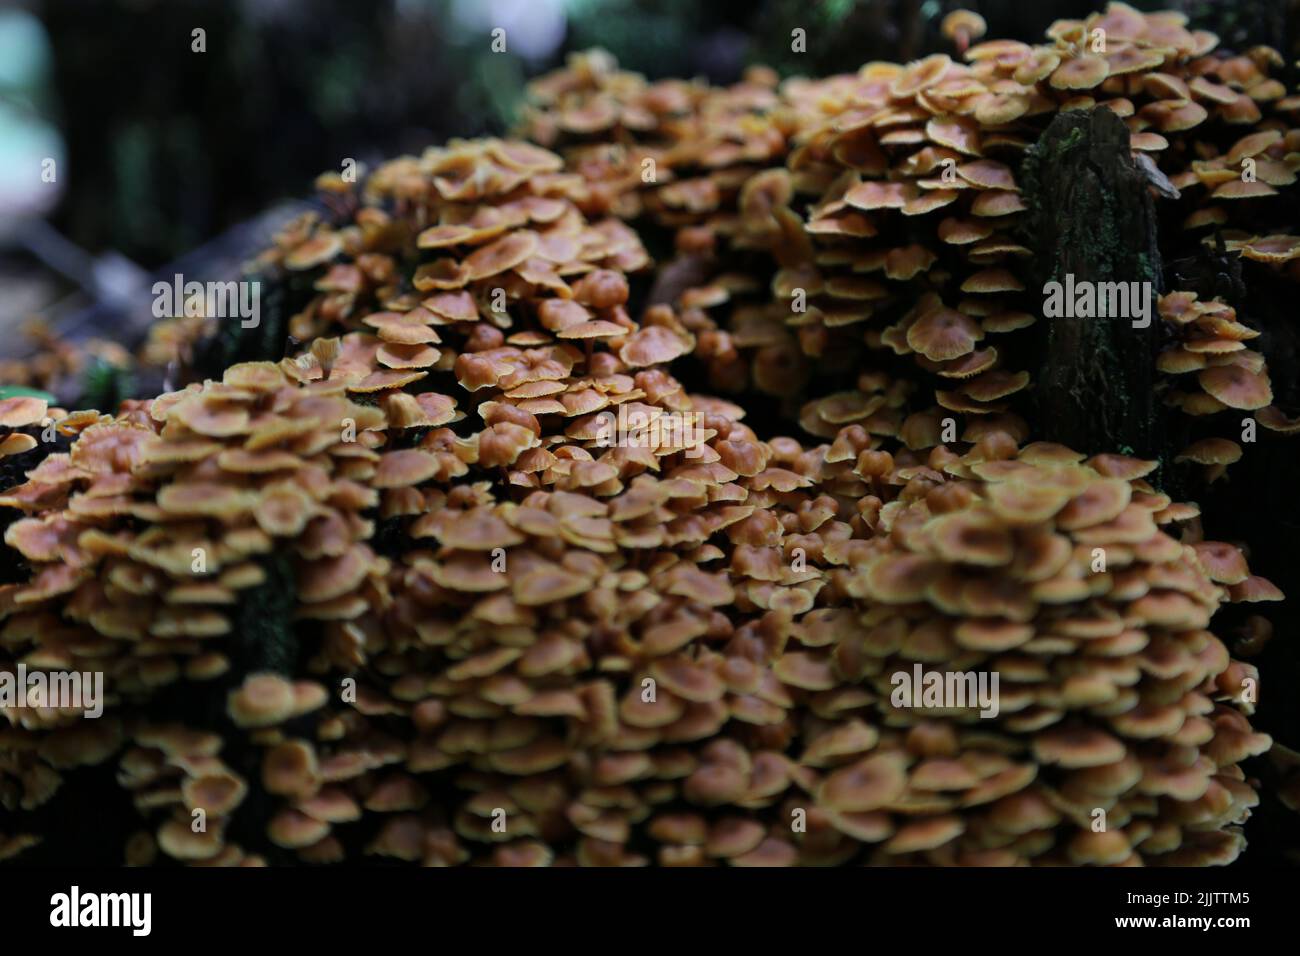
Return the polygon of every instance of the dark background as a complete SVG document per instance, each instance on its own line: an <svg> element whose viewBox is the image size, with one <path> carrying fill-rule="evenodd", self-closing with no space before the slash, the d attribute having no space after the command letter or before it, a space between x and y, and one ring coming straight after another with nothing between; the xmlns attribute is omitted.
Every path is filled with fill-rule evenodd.
<svg viewBox="0 0 1300 956"><path fill-rule="evenodd" d="M848 71L871 59L906 61L947 46L936 29L943 14L957 5L980 10L989 22L989 36L1038 40L1053 19L1085 15L1099 5L1083 0L1012 0L954 3L935 0L368 0L50 0L0 5L11 21L26 13L43 32L43 64L21 84L0 73L0 105L48 125L64 142L60 197L49 219L73 244L95 255L110 249L151 271L281 199L305 195L314 176L349 157L370 162L459 136L508 131L528 77L560 66L567 52L603 45L626 67L652 76L704 76L715 82L733 82L749 62L770 63L786 74ZM1169 0L1137 6L1182 8L1225 38L1285 46L1287 0L1252 3ZM39 183L39 156L6 148L5 163L27 162ZM491 53L490 30L498 25L507 30L508 53ZM790 53L790 30L807 30L807 54ZM191 30L206 30L206 53L191 52ZM13 126L0 119L0 145L13 136Z"/></svg>

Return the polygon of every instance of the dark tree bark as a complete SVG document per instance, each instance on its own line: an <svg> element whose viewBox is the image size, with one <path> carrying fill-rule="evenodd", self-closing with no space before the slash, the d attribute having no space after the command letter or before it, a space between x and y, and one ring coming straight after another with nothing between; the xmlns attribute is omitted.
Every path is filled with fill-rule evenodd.
<svg viewBox="0 0 1300 956"><path fill-rule="evenodd" d="M1025 158L1024 177L1031 247L1037 257L1035 276L1042 283L1067 281L1101 283L1151 283L1150 326L1136 329L1129 318L1063 317L1044 319L1043 361L1036 379L1039 423L1043 439L1063 443L1081 452L1121 451L1146 458L1161 458L1166 442L1155 390L1156 360L1162 328L1154 307L1161 271L1150 179L1131 159L1128 128L1111 110L1101 109L1060 113Z"/></svg>

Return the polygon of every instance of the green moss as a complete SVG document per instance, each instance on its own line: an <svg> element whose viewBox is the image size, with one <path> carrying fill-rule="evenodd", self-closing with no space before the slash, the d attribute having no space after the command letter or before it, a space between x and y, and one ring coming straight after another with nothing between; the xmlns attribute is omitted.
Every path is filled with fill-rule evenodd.
<svg viewBox="0 0 1300 956"><path fill-rule="evenodd" d="M1057 146L1057 150L1058 154L1063 155L1070 152L1084 141L1084 134L1082 128L1076 126L1066 137L1061 140Z"/></svg>
<svg viewBox="0 0 1300 956"><path fill-rule="evenodd" d="M31 397L43 399L49 404L57 404L57 399L49 393L38 389L21 386L0 386L0 400L16 397Z"/></svg>
<svg viewBox="0 0 1300 956"><path fill-rule="evenodd" d="M134 397L135 389L135 376L131 369L113 365L100 359L96 359L89 364L82 377L81 393L75 404L78 408L97 409L106 412L115 412L123 400Z"/></svg>

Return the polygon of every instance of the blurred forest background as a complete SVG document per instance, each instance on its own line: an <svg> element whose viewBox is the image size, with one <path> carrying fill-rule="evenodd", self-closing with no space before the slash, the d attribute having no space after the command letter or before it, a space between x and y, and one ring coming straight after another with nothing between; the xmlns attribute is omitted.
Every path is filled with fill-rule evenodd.
<svg viewBox="0 0 1300 956"><path fill-rule="evenodd" d="M717 83L733 83L750 63L768 63L785 75L847 72L874 58L905 62L951 46L938 32L942 17L957 6L984 15L991 37L1038 42L1054 19L1081 17L1105 4L1100 0L401 0L0 0L0 360L18 358L36 347L27 330L37 317L70 339L105 338L134 347L151 318L152 284L156 278L232 278L243 261L265 246L275 225L302 209L316 175L351 158L367 165L459 136L503 133L511 128L529 78L560 66L569 52L600 45L625 67L655 78L701 76ZM1265 42L1284 53L1286 85L1296 85L1300 0L1129 0L1142 9L1180 9L1235 50ZM1260 809L1246 863L1279 860L1295 824L1274 801ZM791 52L791 30L806 30L807 52ZM492 52L492 30L506 30L507 52ZM1292 611L1277 622L1280 632L1300 625ZM204 52L194 52L193 30L204 30ZM1272 555L1271 564L1294 563L1289 553Z"/></svg>

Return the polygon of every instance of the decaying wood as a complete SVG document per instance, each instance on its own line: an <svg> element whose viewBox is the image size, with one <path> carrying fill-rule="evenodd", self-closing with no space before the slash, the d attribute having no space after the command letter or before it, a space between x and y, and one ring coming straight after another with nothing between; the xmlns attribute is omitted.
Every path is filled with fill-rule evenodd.
<svg viewBox="0 0 1300 956"><path fill-rule="evenodd" d="M1058 115L1028 154L1024 172L1030 244L1038 262L1036 272L1040 285L1074 276L1074 283L1151 282L1152 320L1147 328L1134 328L1129 318L1069 317L1042 319L1044 341L1042 366L1035 377L1038 420L1043 438L1086 452L1121 451L1147 458L1160 458L1165 444L1156 385L1156 360L1162 328L1153 301L1160 290L1161 267L1150 180L1130 157L1129 132L1121 119L1108 109L1066 112Z"/></svg>

